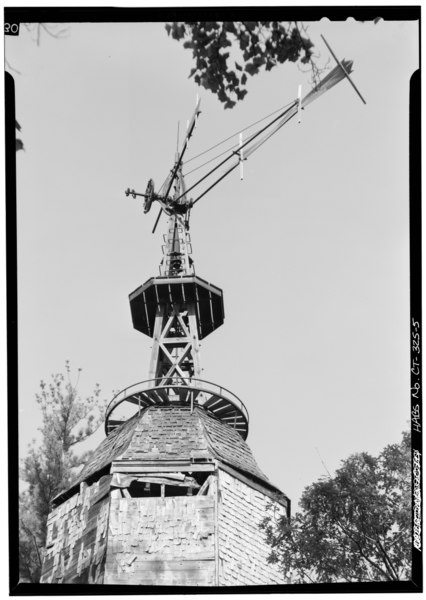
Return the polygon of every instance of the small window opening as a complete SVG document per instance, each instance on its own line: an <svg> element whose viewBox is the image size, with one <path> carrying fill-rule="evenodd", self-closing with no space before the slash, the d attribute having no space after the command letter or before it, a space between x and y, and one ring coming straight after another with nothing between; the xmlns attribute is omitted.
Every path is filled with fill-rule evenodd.
<svg viewBox="0 0 426 600"><path fill-rule="evenodd" d="M130 496L134 498L145 497L161 497L161 485L148 482L133 481L128 489Z"/></svg>
<svg viewBox="0 0 426 600"><path fill-rule="evenodd" d="M172 497L183 496L192 495L191 493L193 488L186 486L181 486L165 485L165 497Z"/></svg>

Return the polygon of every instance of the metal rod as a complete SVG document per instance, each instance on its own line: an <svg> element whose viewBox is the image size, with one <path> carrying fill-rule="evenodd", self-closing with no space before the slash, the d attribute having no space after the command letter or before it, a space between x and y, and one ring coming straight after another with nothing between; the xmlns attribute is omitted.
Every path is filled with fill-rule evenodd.
<svg viewBox="0 0 426 600"><path fill-rule="evenodd" d="M199 107L200 101L198 98L196 105L195 111L190 124L188 125L189 129L187 132L181 153L174 167L170 181L165 195L166 200L172 186L178 170L181 164L186 150L188 146L189 140L194 130L199 112Z"/></svg>
<svg viewBox="0 0 426 600"><path fill-rule="evenodd" d="M298 122L300 125L301 121L301 117L302 101L302 87L300 84L298 87Z"/></svg>
<svg viewBox="0 0 426 600"><path fill-rule="evenodd" d="M242 131L239 135L239 148L240 172L240 180L243 180L244 176L243 165L244 156L243 155L243 146L242 148L243 142L243 135Z"/></svg>
<svg viewBox="0 0 426 600"><path fill-rule="evenodd" d="M193 206L196 203L212 189L221 181L240 164L238 162L228 170L208 188L195 200L193 202Z"/></svg>
<svg viewBox="0 0 426 600"><path fill-rule="evenodd" d="M251 148L248 149L245 159L246 161L249 155L250 155L262 145L285 124L292 118L295 116L296 112L293 113L289 115L287 119L283 122L274 130L262 139L255 145ZM197 198L193 202L193 206L197 202L213 188L237 167L239 163L237 163L227 171L208 188ZM297 105L297 101L293 103L292 109ZM239 152L234 152L233 154L239 155ZM252 141L253 138L246 143L248 143ZM247 144L243 144L242 149L245 145ZM289 110L285 112L290 112L290 108ZM285 115L281 115L280 118L284 116ZM257 137L257 133L255 137Z"/></svg>
<svg viewBox="0 0 426 600"><path fill-rule="evenodd" d="M179 133L180 125L180 121L178 121L177 128L177 139L176 154L178 153L179 149Z"/></svg>
<svg viewBox="0 0 426 600"><path fill-rule="evenodd" d="M160 208L158 215L153 228L152 233L154 233L158 224L160 218L163 211L163 210L164 209Z"/></svg>
<svg viewBox="0 0 426 600"><path fill-rule="evenodd" d="M243 144L240 149L241 150L244 148L262 133L291 110L297 103L297 101L293 101L290 106L282 113L260 130L249 138ZM232 152L231 154L215 167L211 170L193 185L187 189L185 193L187 194L203 181L210 175L238 153L239 152ZM176 201L180 200L184 196L182 195L175 200Z"/></svg>

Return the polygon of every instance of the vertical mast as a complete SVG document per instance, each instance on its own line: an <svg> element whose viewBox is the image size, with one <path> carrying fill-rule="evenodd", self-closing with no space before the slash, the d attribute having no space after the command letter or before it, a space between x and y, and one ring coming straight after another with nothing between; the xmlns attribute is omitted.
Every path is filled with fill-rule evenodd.
<svg viewBox="0 0 426 600"><path fill-rule="evenodd" d="M163 258L160 264L160 275L163 276L173 277L194 274L193 260L190 256L192 252L189 228L189 223L190 203L187 199L185 192L185 185L181 165L177 173L177 178L175 184L173 197L174 209L169 216L166 233L163 237L165 243L162 247L163 254ZM176 162L179 158L176 154Z"/></svg>
<svg viewBox="0 0 426 600"><path fill-rule="evenodd" d="M196 109L190 123L188 123L186 135L181 152L177 151L175 157L175 164L167 185L168 191L173 187L173 195L169 202L168 219L167 227L162 248L163 256L160 266L160 277L168 280L169 295L166 302L158 303L155 318L149 376L155 386L177 383L189 383L193 377L198 379L202 376L199 355L199 327L197 309L197 297L193 300L175 294L174 280L195 275L191 254L192 250L189 229L189 219L191 204L187 197L182 168L183 157L196 124L199 111L199 100L197 99Z"/></svg>

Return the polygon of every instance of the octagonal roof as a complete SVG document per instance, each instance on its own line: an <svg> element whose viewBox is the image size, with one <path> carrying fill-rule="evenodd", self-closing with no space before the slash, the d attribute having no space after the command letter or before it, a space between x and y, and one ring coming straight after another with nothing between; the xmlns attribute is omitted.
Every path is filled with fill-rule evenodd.
<svg viewBox="0 0 426 600"><path fill-rule="evenodd" d="M210 462L215 459L231 467L245 476L264 485L272 491L284 495L277 487L273 485L259 467L250 448L237 431L197 405L192 412L189 407L179 406L152 406L137 414L115 430L99 445L70 488L57 496L56 501L70 493L77 485L94 477L108 467L114 461L127 461L136 460L140 462L184 461L191 463L202 461Z"/></svg>

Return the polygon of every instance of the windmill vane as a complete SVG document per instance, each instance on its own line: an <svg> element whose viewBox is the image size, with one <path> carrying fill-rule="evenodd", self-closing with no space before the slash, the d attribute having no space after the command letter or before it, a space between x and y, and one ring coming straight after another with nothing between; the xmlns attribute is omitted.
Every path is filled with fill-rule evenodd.
<svg viewBox="0 0 426 600"><path fill-rule="evenodd" d="M240 166L240 179L243 180L243 164L253 152L296 115L299 123L301 122L301 112L309 104L334 86L340 81L346 78L364 103L366 102L350 76L352 69L353 61L339 60L322 34L322 39L338 65L322 79L306 96L302 98L302 86L299 84L297 99L276 118L272 120L269 124L250 136L243 142L242 132L240 132L237 148L229 151L228 157L224 159L188 189L185 188L183 170L183 159L196 125L200 111L200 100L197 95L196 107L191 119L187 124L187 130L180 154L176 151L176 159L163 187L167 191L163 194L155 192L153 179L149 179L145 194L136 192L128 188L125 192L126 196L132 195L133 199L139 196L144 198L144 213L149 212L154 201L158 201L160 208L153 229L154 234L162 212L181 224L189 231L190 209L215 186L238 166ZM227 162L235 158L230 168L194 200L187 197L187 193L202 183ZM179 145L179 124L177 139ZM175 191L170 195L173 185Z"/></svg>

